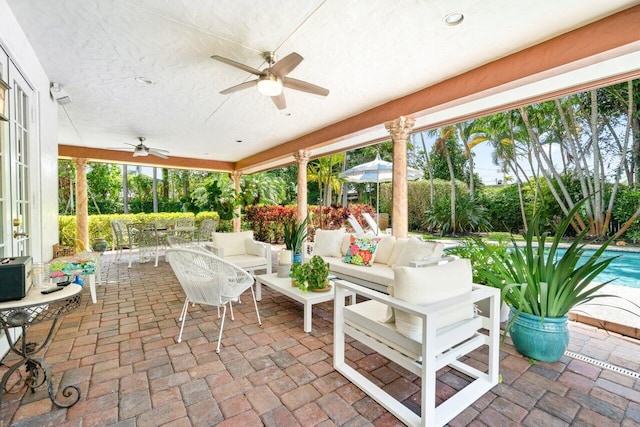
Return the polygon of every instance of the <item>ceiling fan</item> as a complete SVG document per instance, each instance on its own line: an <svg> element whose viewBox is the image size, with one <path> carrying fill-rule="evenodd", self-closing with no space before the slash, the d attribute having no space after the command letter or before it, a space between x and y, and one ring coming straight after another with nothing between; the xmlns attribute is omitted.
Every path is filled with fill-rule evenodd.
<svg viewBox="0 0 640 427"><path fill-rule="evenodd" d="M286 102L282 91L283 87L322 96L328 96L329 90L319 86L300 80L286 76L297 67L304 58L295 51L275 63L275 52L264 52L263 55L269 66L261 71L252 67L242 64L233 60L216 55L212 55L211 58L258 76L258 78L228 88L220 92L222 94L228 94L255 86L257 86L259 92L270 97L278 109L282 109L286 108Z"/></svg>
<svg viewBox="0 0 640 427"><path fill-rule="evenodd" d="M144 137L138 137L139 144L135 145L136 144L124 143L133 147L134 147L133 153L133 157L142 157L147 156L150 154L164 159L168 159L168 155L169 151L161 149L150 148L145 145L144 142L147 139ZM113 148L119 150L125 150L129 151L131 149L125 148Z"/></svg>

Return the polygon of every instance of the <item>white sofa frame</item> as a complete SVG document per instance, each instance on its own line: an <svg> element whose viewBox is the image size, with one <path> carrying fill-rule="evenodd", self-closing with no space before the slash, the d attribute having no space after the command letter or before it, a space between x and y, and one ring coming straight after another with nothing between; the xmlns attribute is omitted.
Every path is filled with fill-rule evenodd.
<svg viewBox="0 0 640 427"><path fill-rule="evenodd" d="M498 289L473 284L471 292L466 296L449 299L426 305L415 305L376 291L338 279L335 283L334 342L334 368L407 425L412 426L440 426L447 423L498 383L499 359L499 315L500 293ZM421 415L416 414L358 371L345 362L345 335L348 335L411 372L421 377ZM422 320L423 328L422 342L429 345L424 345L396 332L395 323L383 323L366 315L364 310L357 314L357 307L362 304L379 305L375 311L385 313L385 305L419 316ZM448 366L475 379L470 384L436 407L436 372ZM482 300L489 300L490 312L488 316L477 313L473 318L439 329L435 326L440 315L470 303L476 303ZM488 346L487 372L483 372L458 359L483 345ZM370 300L350 306L345 306L345 297L349 290Z"/></svg>

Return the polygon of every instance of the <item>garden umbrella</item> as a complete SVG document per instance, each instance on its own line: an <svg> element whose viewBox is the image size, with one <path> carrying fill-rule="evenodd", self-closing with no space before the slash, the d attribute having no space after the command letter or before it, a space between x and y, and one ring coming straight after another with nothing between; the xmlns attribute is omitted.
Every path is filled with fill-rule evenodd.
<svg viewBox="0 0 640 427"><path fill-rule="evenodd" d="M356 183L376 183L376 220L378 220L379 214L379 183L384 182L391 182L393 178L393 163L381 159L378 153L376 158L372 161L355 166L340 173L339 177L346 179L346 181ZM422 172L413 168L407 167L407 180L414 180L418 179L422 176Z"/></svg>

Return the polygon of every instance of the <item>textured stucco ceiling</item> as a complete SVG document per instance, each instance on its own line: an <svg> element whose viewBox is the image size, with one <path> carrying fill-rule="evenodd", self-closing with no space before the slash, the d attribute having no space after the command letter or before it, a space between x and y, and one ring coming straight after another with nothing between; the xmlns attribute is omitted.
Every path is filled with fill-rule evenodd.
<svg viewBox="0 0 640 427"><path fill-rule="evenodd" d="M175 156L235 162L400 97L638 4L629 0L489 0L364 0L27 0L8 0L8 4L26 33L51 81L60 83L74 100L59 111L59 144L97 148L119 147L145 135L149 146L168 150ZM280 57L296 51L306 59L289 76L331 89L326 98L286 89L287 110L278 111L268 98L251 89L224 96L218 92L251 78L249 74L209 58L214 53L260 69L266 66L260 52L275 50ZM453 27L443 24L445 14L458 11L465 15L463 24ZM369 129L352 140L362 141L380 136L380 129ZM136 76L153 80L151 86L136 82Z"/></svg>

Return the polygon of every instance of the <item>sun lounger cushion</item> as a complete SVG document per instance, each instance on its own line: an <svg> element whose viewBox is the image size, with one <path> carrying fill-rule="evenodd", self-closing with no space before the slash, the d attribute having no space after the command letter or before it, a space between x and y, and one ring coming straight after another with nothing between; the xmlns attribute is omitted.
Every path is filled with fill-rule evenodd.
<svg viewBox="0 0 640 427"><path fill-rule="evenodd" d="M403 267L394 267L394 298L416 304L428 304L470 293L472 289L472 271L470 261L466 259L460 259L441 265L421 268ZM421 318L395 309L395 324L398 332L414 340L421 341L422 337L422 323ZM440 317L436 327L439 329L473 317L473 304L469 304Z"/></svg>
<svg viewBox="0 0 640 427"><path fill-rule="evenodd" d="M315 233L315 242L313 252L314 255L324 256L339 257L343 256L341 248L346 233L346 229L332 230L324 230L318 229Z"/></svg>

